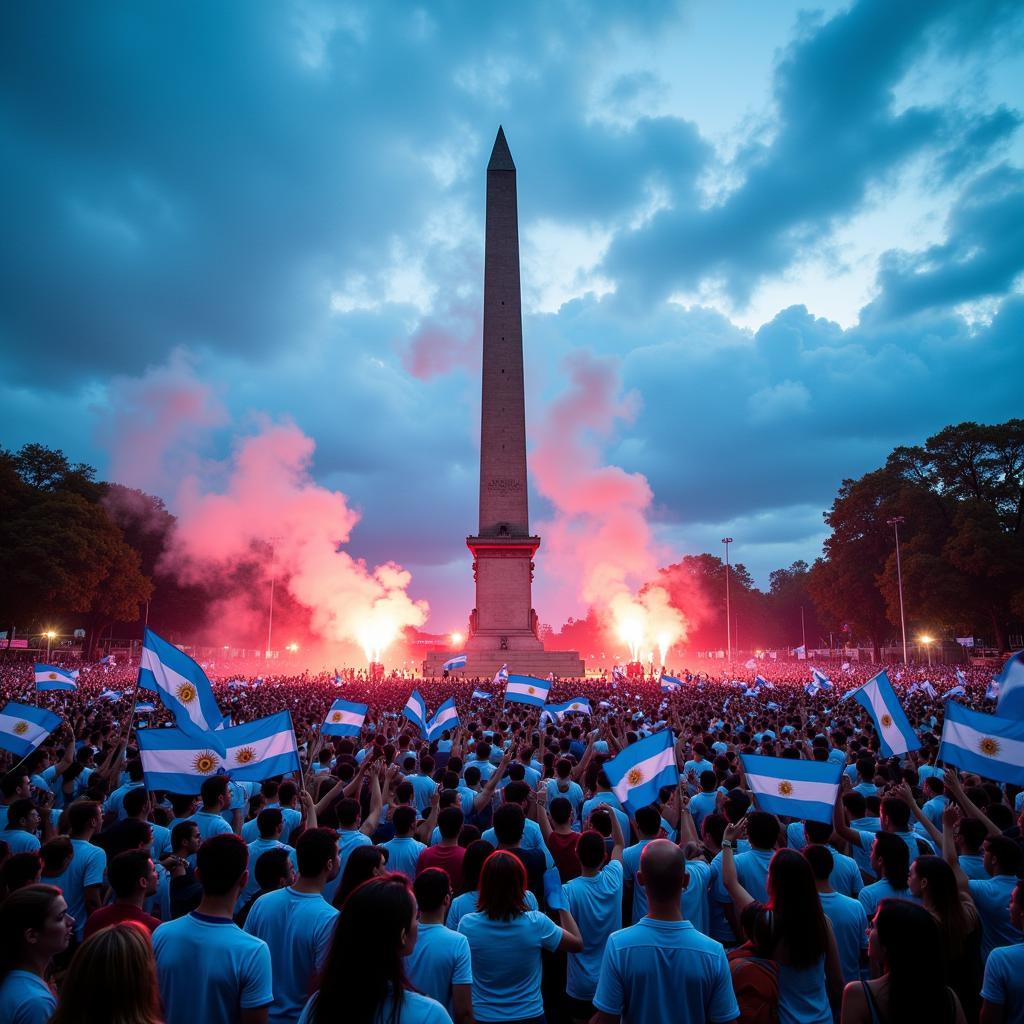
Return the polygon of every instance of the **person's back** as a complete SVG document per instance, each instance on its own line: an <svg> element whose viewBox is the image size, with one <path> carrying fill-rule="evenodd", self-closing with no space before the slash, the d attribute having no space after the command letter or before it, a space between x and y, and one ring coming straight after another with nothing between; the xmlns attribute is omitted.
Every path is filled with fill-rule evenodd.
<svg viewBox="0 0 1024 1024"><path fill-rule="evenodd" d="M247 847L238 836L221 834L208 840L198 849L196 873L203 887L203 897L197 910L159 926L152 936L160 991L166 1014L166 1024L227 1024L243 1021L243 1012L269 1007L273 1000L270 952L266 943L236 926L232 919L234 905L247 877ZM250 1012L247 1022L261 1019Z"/></svg>

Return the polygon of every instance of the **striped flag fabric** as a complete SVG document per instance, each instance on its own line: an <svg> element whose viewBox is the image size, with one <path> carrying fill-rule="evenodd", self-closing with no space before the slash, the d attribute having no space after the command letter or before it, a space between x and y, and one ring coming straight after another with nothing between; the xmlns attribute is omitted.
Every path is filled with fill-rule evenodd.
<svg viewBox="0 0 1024 1024"><path fill-rule="evenodd" d="M488 700L492 699L492 694L489 693L480 689L474 689L470 699L477 700Z"/></svg>
<svg viewBox="0 0 1024 1024"><path fill-rule="evenodd" d="M603 765L612 790L623 805L632 813L655 802L662 787L676 785L679 777L675 754L675 737L671 730L665 729L628 746L614 758Z"/></svg>
<svg viewBox="0 0 1024 1024"><path fill-rule="evenodd" d="M414 688L401 714L419 728L421 734L425 735L426 731L427 709L425 701L419 691Z"/></svg>
<svg viewBox="0 0 1024 1024"><path fill-rule="evenodd" d="M326 715L320 731L325 735L340 736L358 736L363 725L368 708L366 704L356 703L337 698L332 704Z"/></svg>
<svg viewBox="0 0 1024 1024"><path fill-rule="evenodd" d="M833 689L833 684L827 675L816 668L812 667L811 669L812 679L820 689Z"/></svg>
<svg viewBox="0 0 1024 1024"><path fill-rule="evenodd" d="M1024 719L1024 650L1015 653L1008 659L1001 670L994 678L998 691L997 713L1003 717Z"/></svg>
<svg viewBox="0 0 1024 1024"><path fill-rule="evenodd" d="M504 663L496 673L492 681L492 685L497 686L504 686L507 682L509 675L508 666Z"/></svg>
<svg viewBox="0 0 1024 1024"><path fill-rule="evenodd" d="M664 674L661 675L660 682L660 688L662 692L673 692L682 688L683 684L679 678Z"/></svg>
<svg viewBox="0 0 1024 1024"><path fill-rule="evenodd" d="M443 669L447 671L461 670L465 669L467 662L467 655L464 653L459 653L443 663Z"/></svg>
<svg viewBox="0 0 1024 1024"><path fill-rule="evenodd" d="M66 669L56 666L40 663L35 663L34 670L35 690L40 691L77 691L79 671Z"/></svg>
<svg viewBox="0 0 1024 1024"><path fill-rule="evenodd" d="M917 749L922 745L903 709L884 668L862 686L846 695L845 699L850 696L865 708L872 720L879 739L881 751L885 757L900 756Z"/></svg>
<svg viewBox="0 0 1024 1024"><path fill-rule="evenodd" d="M773 814L801 819L831 823L844 765L838 763L794 760L758 755L740 754L745 777L759 809Z"/></svg>
<svg viewBox="0 0 1024 1024"><path fill-rule="evenodd" d="M210 681L199 664L175 646L146 628L138 679L138 688L156 691L164 705L174 714L178 728L197 736L223 728L223 719L216 702Z"/></svg>
<svg viewBox="0 0 1024 1024"><path fill-rule="evenodd" d="M552 704L545 704L544 710L553 720L559 720L567 714L578 713L591 715L591 706L588 699L584 697L576 697L564 702Z"/></svg>
<svg viewBox="0 0 1024 1024"><path fill-rule="evenodd" d="M444 731L452 729L459 725L460 721L454 698L448 698L439 707L427 724L426 729L428 740L433 740L441 736Z"/></svg>
<svg viewBox="0 0 1024 1024"><path fill-rule="evenodd" d="M1024 785L1024 720L976 712L953 700L945 704L945 717L938 755L943 762L994 781Z"/></svg>
<svg viewBox="0 0 1024 1024"><path fill-rule="evenodd" d="M525 704L544 708L552 682L529 676L510 675L506 684L505 701Z"/></svg>
<svg viewBox="0 0 1024 1024"><path fill-rule="evenodd" d="M5 749L20 759L25 758L40 746L61 723L61 719L59 715L44 709L11 701L6 704L0 712L0 748Z"/></svg>

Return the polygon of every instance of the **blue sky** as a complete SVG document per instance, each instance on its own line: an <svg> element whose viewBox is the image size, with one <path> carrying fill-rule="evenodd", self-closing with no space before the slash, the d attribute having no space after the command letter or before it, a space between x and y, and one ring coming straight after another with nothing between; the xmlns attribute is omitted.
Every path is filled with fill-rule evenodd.
<svg viewBox="0 0 1024 1024"><path fill-rule="evenodd" d="M413 4L253 3L66 5L59 18L35 4L5 5L0 18L0 203L5 241L0 290L0 444L42 440L106 471L130 465L131 481L173 498L183 467L215 470L241 436L288 418L315 440L314 474L363 513L348 550L372 563L394 558L412 572L411 593L430 600L437 629L460 626L472 600L465 538L475 524L484 167L499 122L518 165L529 423L537 424L567 386L566 360L581 349L613 365L635 414L592 440L605 463L645 475L654 497L649 513L661 556L720 549L719 537L734 536L733 554L765 584L769 570L819 553L826 509L840 481L878 466L893 445L916 442L950 421L998 421L1021 413L1024 255L1024 16L1018 3L861 1L853 3ZM582 612L570 589L545 577L541 548L536 603L545 622ZM205 399L155 412L145 403L170 380ZM118 448L135 431L144 444L128 462ZM543 496L532 495L534 519L551 514Z"/></svg>

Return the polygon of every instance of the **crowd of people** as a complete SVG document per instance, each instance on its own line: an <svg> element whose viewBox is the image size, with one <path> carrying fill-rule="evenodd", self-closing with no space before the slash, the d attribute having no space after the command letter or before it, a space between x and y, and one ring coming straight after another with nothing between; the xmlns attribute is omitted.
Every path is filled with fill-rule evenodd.
<svg viewBox="0 0 1024 1024"><path fill-rule="evenodd" d="M0 662L0 697L56 710L64 722L26 761L0 756L0 1021L16 1024L229 1024L356 1022L360 1024L524 1024L698 1022L893 1024L912 1015L933 1023L1024 1024L1024 791L936 764L945 692L963 685L962 703L989 712L987 669L892 665L889 674L923 746L901 758L884 758L867 713L843 694L868 680L880 666L833 666L830 687L808 695L809 663L788 660L700 673L675 670L681 688L665 693L657 678L556 680L549 700L588 697L592 713L545 717L533 706L504 703L500 681L455 677L414 681L431 710L454 695L461 723L430 742L401 714L413 682L330 672L259 676L254 666L221 665L208 668L221 711L236 724L288 709L301 747L302 771L258 784L213 774L195 795L150 791L134 737L173 720L161 707L137 711L136 664L83 668L76 692L35 692L30 662ZM843 763L842 783L831 822L781 818L759 809L747 785L739 754ZM603 766L633 742L671 728L680 780L646 807L623 806ZM318 727L335 697L369 705L359 736L325 737ZM750 690L756 674L771 685Z"/></svg>

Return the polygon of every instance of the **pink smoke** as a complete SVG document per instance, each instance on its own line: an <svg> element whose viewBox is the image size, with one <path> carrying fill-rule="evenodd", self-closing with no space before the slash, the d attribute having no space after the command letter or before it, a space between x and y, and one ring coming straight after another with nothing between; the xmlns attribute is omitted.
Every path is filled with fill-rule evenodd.
<svg viewBox="0 0 1024 1024"><path fill-rule="evenodd" d="M478 312L455 303L447 310L445 325L433 319L422 322L411 337L408 346L402 354L403 365L410 374L421 380L427 380L459 368L478 372L480 361L479 337L481 326Z"/></svg>

